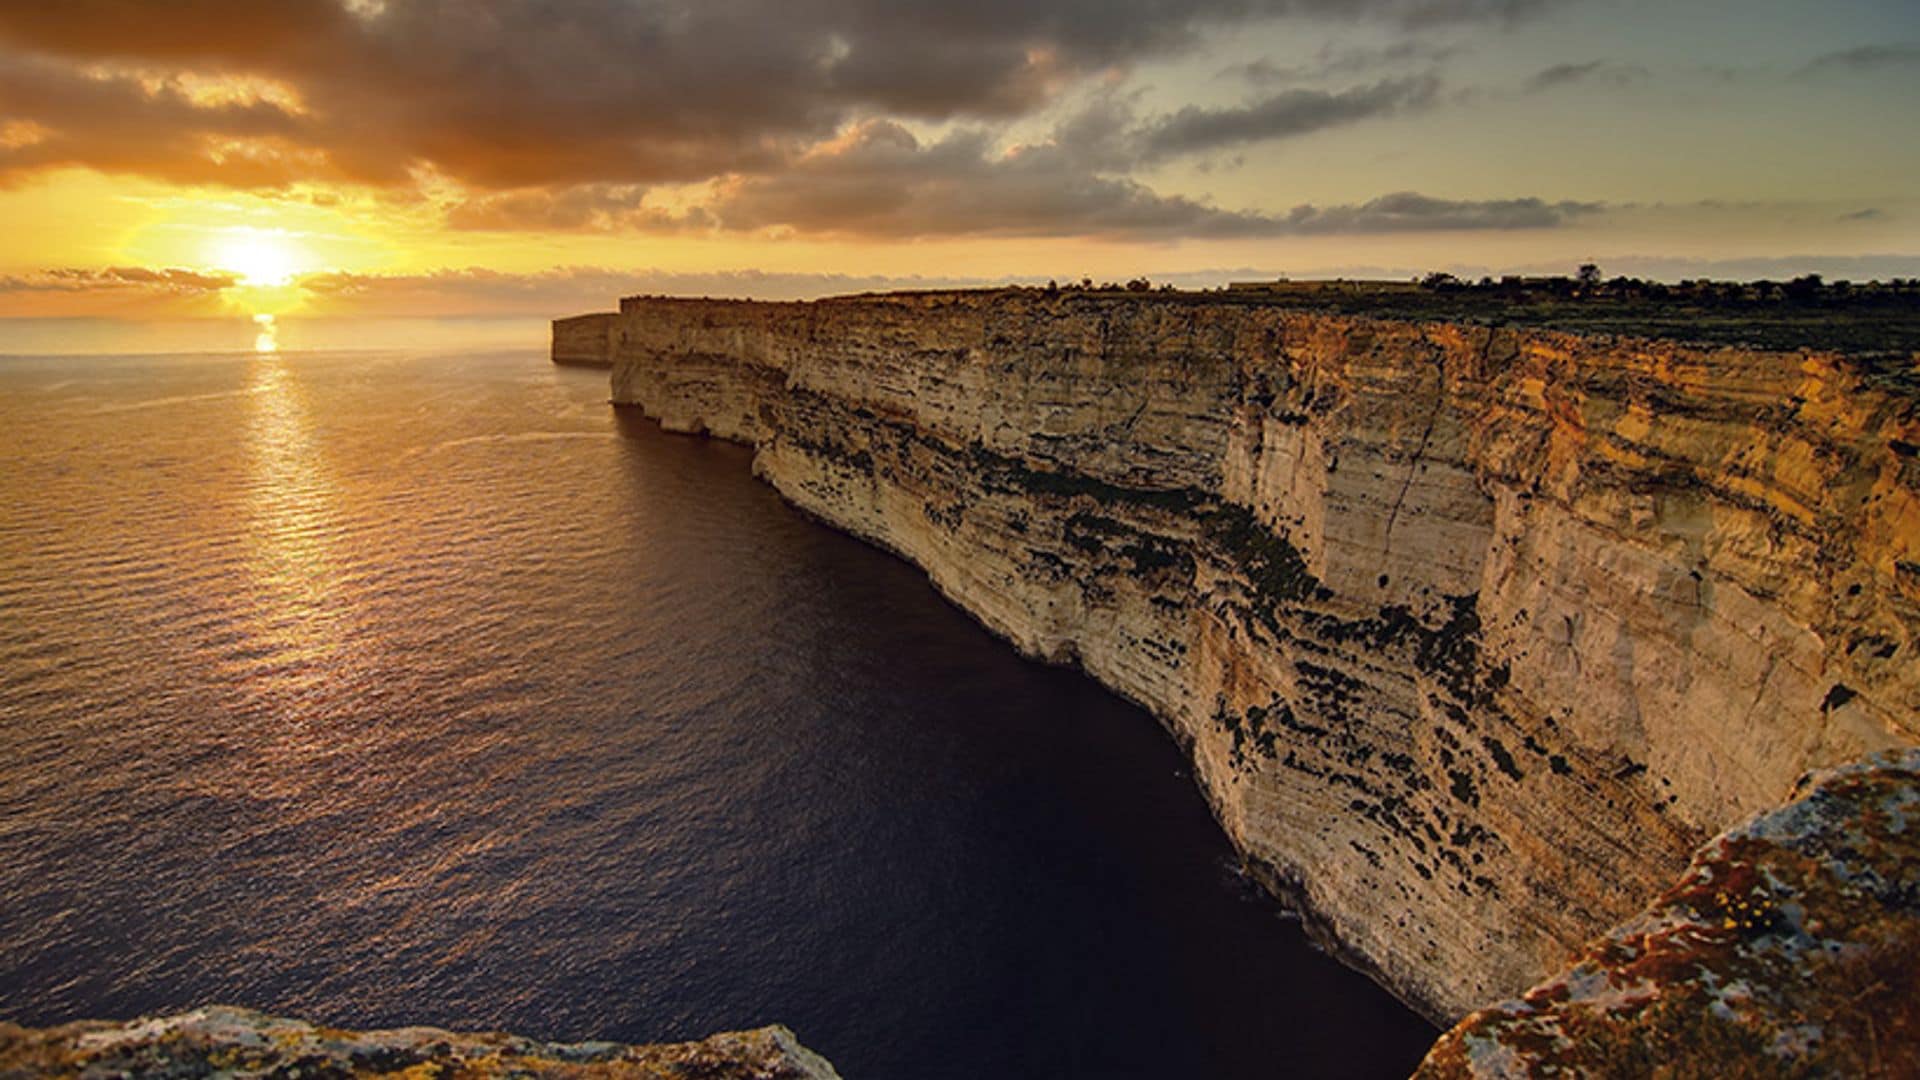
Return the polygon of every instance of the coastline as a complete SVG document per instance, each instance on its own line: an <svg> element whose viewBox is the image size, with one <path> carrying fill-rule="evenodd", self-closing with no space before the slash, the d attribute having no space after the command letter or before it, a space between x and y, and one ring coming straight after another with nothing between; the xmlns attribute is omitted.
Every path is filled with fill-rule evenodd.
<svg viewBox="0 0 1920 1080"><path fill-rule="evenodd" d="M1531 638L1494 634L1484 598L1491 548L1476 557L1460 536L1540 533L1496 520L1526 505L1527 469L1554 469L1555 449L1524 451L1530 425L1565 425L1552 408L1513 410L1527 368L1576 372L1590 412L1593 384L1637 398L1639 377L1675 417L1744 424L1713 395L1749 401L1776 372L1846 384L1856 412L1884 418L1853 456L1889 453L1884 391L1833 354L1783 354L1311 314L1143 296L1042 298L1014 293L911 294L772 304L627 299L608 338L615 403L639 407L671 431L702 432L756 446L755 472L806 513L921 565L942 593L1029 656L1079 665L1111 689L1148 707L1195 759L1195 776L1236 848L1331 941L1425 1015L1446 1022L1493 995L1516 993L1661 888L1700 841L1732 818L1769 804L1803 768L1900 743L1896 685L1881 690L1879 719L1824 726L1843 743L1790 752L1767 767L1784 778L1739 792L1673 789L1689 770L1685 746L1619 744L1599 722L1541 711L1516 695ZM1494 899L1491 936L1414 962L1349 886L1329 896L1328 875L1358 877L1359 896L1395 890L1403 903L1445 866L1474 894L1517 886L1538 899L1522 919L1512 899ZM1418 726L1380 733L1340 733L1308 683L1364 698L1369 658L1345 649L1350 668L1274 672L1246 654L1314 641L1317 656L1353 644L1409 651L1381 713L1468 725L1479 767L1460 772L1467 740L1419 748ZM1278 465L1300 477L1299 428L1339 447L1308 481L1327 502L1350 455L1378 462L1372 558L1380 588L1361 585L1326 513L1309 536L1267 479ZM1560 815L1584 819L1587 869L1562 874L1574 892L1538 891L1555 873L1524 861L1482 870L1501 851L1541 849L1527 834L1574 836L1501 790L1572 776L1583 791ZM1303 797L1372 823L1351 845L1289 851L1260 807ZM1297 769L1318 785L1262 783L1325 738L1348 739L1349 754L1401 764L1398 792L1336 763ZM1122 369L1175 397L1165 409L1129 398L1130 423L1161 421L1145 435L1119 436L1092 399L1123 392ZM1439 352L1440 384L1411 401L1355 386L1356 365L1372 364L1386 380L1417 376L1404 359ZM1236 555L1191 519L1250 514L1258 524ZM1812 686L1770 702L1783 726L1830 712ZM1659 478L1655 501L1731 499L1732 488ZM1713 582L1744 604L1772 602L1747 584L1756 568L1730 564ZM1193 585L1216 600L1170 599L1166 560L1179 564L1194 551ZM1112 604L1107 626L1060 619L1062 605L1085 612L1144 578L1150 584ZM1421 861L1436 829L1470 838L1467 859ZM1550 671L1531 673L1533 697L1619 699L1621 690L1549 690ZM1578 476L1552 509L1591 520L1595 509ZM1538 463L1490 477L1488 451L1530 453ZM1666 837L1629 863L1603 836ZM1139 661L1142 649L1161 659L1213 654L1198 689L1180 661ZM1583 467L1616 488L1622 459L1611 450ZM1913 597L1887 581L1882 598L1910 629ZM1618 530L1583 539L1557 523L1558 541L1633 547ZM1361 799L1326 800L1325 777L1354 776ZM1025 570L1008 567L1044 528L1054 543ZM1429 803L1426 841L1405 828L1416 798ZM1430 972L1465 965L1484 973L1444 988ZM1387 843L1414 848L1398 873L1381 871ZM1387 431L1371 445L1352 425L1356 409ZM1473 610L1417 597L1473 593ZM1263 466L1276 438L1296 440L1296 451ZM1448 468L1450 488L1413 481L1431 468ZM1424 572L1428 580L1390 593L1387 580ZM1601 895L1578 883L1598 874L1618 883ZM1735 511L1768 518L1780 512L1765 502ZM1666 602L1698 610L1700 589ZM1108 535L1071 534L1076 522L1093 522ZM961 558L996 566L991 583ZM1599 451L1584 432L1576 456Z"/></svg>

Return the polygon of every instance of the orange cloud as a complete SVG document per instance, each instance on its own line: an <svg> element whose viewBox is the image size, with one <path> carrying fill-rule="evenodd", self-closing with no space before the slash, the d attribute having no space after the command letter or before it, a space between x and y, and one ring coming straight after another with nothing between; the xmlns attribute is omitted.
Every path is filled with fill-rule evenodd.
<svg viewBox="0 0 1920 1080"><path fill-rule="evenodd" d="M261 187L323 178L383 186L407 185L422 167L476 190L699 181L733 174L777 176L812 145L862 118L1003 121L1028 115L1088 77L1192 47L1203 29L1291 15L1414 23L1503 19L1544 5L1545 0L1143 0L1024 0L1020 3L948 4L872 0L631 3L627 0L399 0L348 5L332 0L184 0L163 5L131 0L65 0L0 6L0 90L14 114L48 132L46 139L0 152L0 176L73 165L179 181ZM215 152L237 140L251 153Z"/></svg>

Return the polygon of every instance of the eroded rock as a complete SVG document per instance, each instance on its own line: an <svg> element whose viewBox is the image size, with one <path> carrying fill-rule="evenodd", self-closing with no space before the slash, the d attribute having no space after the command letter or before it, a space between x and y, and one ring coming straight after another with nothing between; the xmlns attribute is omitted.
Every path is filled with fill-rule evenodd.
<svg viewBox="0 0 1920 1080"><path fill-rule="evenodd" d="M595 313L552 320L551 359L554 364L593 367L611 367L618 328L618 316L612 313Z"/></svg>
<svg viewBox="0 0 1920 1080"><path fill-rule="evenodd" d="M612 396L679 430L753 443L755 471L803 511L917 562L941 591L1028 655L1073 664L1153 711L1194 757L1196 777L1253 873L1304 910L1328 940L1429 1016L1449 1023L1480 1003L1519 994L1670 883L1699 843L1743 816L1782 801L1801 772L1920 742L1920 418L1912 363L1304 312L1190 295L1013 292L867 296L806 304L627 299L612 331Z"/></svg>
<svg viewBox="0 0 1920 1080"><path fill-rule="evenodd" d="M1811 774L1789 802L1722 834L1697 853L1685 875L1642 914L1589 946L1571 969L1513 1000L1474 1013L1437 1042L1417 1074L1421 1078L1552 1076L1723 1077L1920 1076L1920 750Z"/></svg>
<svg viewBox="0 0 1920 1080"><path fill-rule="evenodd" d="M556 1045L501 1033L470 1034L418 1027L384 1031L347 1031L232 1007L219 1006L122 1023L91 1021L33 1030L0 1021L0 1078L214 1076L240 1077L457 1076L478 1077L627 1078L638 1080L839 1080L831 1065L801 1045L789 1029L777 1025L678 1044L629 1045L601 1042Z"/></svg>

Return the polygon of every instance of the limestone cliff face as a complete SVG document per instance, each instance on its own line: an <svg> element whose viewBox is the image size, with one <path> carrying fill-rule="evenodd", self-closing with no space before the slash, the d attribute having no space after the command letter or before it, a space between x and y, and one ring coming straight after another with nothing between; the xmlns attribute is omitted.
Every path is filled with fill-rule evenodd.
<svg viewBox="0 0 1920 1080"><path fill-rule="evenodd" d="M1589 947L1575 966L1517 999L1476 1012L1438 1042L1416 1075L1423 1080L1477 1077L1713 1075L1723 1077L1920 1076L1920 828L1920 751L1908 751L1809 775L1790 802L1722 834L1698 853L1683 878L1640 915Z"/></svg>
<svg viewBox="0 0 1920 1080"><path fill-rule="evenodd" d="M1920 741L1920 414L1912 391L1841 358L1311 314L1205 298L1007 292L768 303L628 299L611 330L614 401L641 407L668 427L753 443L756 471L801 509L917 562L945 594L1031 655L1074 664L1155 712L1193 756L1199 781L1248 864L1390 987L1437 1019L1521 992L1671 881L1703 838L1784 797L1804 770Z"/></svg>
<svg viewBox="0 0 1920 1080"><path fill-rule="evenodd" d="M613 352L619 325L619 317L612 313L595 313L552 320L551 360L557 364L598 367L611 367L613 360Z"/></svg>
<svg viewBox="0 0 1920 1080"><path fill-rule="evenodd" d="M33 1030L0 1022L0 1077L366 1076L552 1077L629 1078L633 1080L839 1080L831 1065L799 1044L790 1030L779 1026L715 1035L699 1042L631 1046L613 1043L550 1044L499 1033L468 1034L421 1027L384 1031L346 1031L231 1007L214 1006L180 1014L125 1022L83 1022Z"/></svg>

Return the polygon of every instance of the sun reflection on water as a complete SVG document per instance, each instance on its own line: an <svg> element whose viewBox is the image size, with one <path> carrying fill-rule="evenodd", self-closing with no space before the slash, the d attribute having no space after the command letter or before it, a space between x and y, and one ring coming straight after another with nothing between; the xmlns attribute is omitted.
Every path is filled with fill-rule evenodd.
<svg viewBox="0 0 1920 1080"><path fill-rule="evenodd" d="M343 587L340 551L345 526L332 470L316 433L300 374L277 355L263 353L252 362L250 394L253 410L246 436L252 464L247 489L251 527L247 530L257 650L269 660L265 671L253 670L248 692L275 704L283 730L294 738L275 750L293 760L320 750L293 733L305 730L332 707L329 690L356 666L352 655L356 637L351 599Z"/></svg>
<svg viewBox="0 0 1920 1080"><path fill-rule="evenodd" d="M278 329L274 314L260 313L253 316L256 332L254 351L260 354L272 354L278 351L277 333Z"/></svg>

